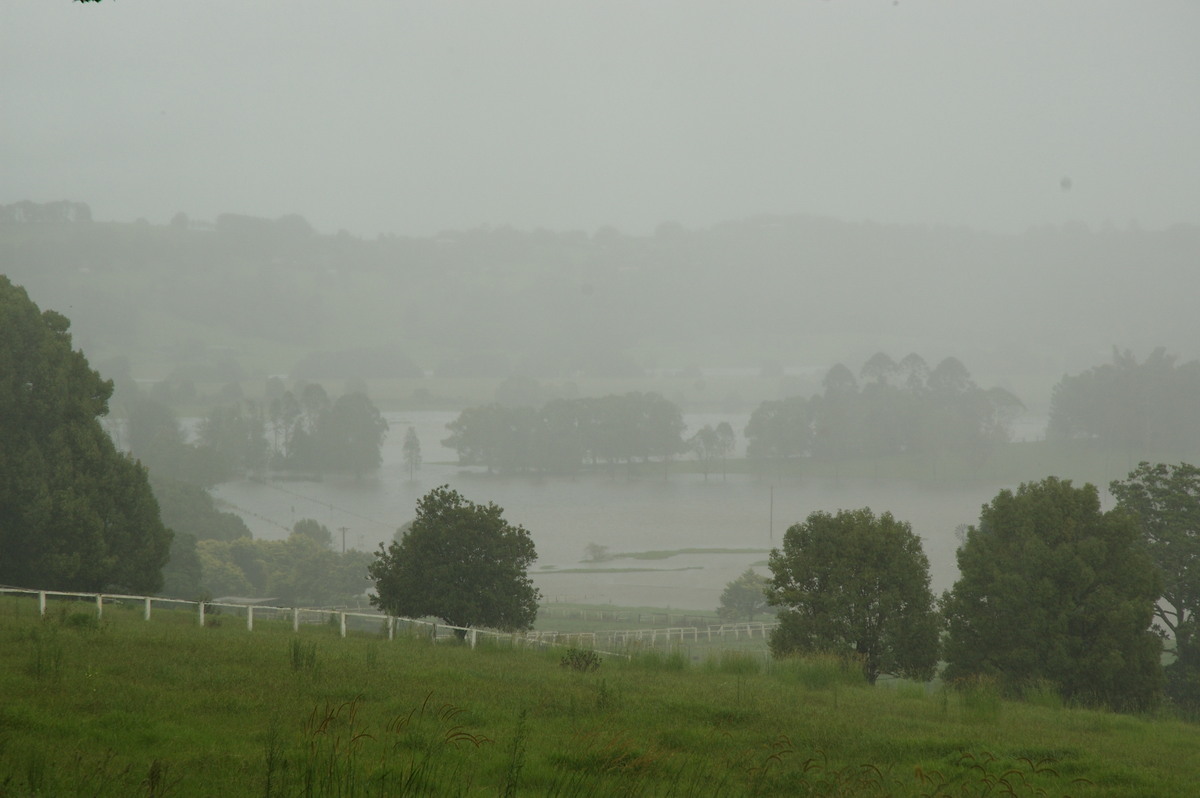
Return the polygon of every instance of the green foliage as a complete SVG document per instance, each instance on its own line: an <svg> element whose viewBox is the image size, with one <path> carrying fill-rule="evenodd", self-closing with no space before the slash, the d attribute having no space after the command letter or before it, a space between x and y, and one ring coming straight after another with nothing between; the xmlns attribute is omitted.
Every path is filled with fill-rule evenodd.
<svg viewBox="0 0 1200 798"><path fill-rule="evenodd" d="M712 464L719 459L723 463L726 457L733 452L736 440L731 425L727 422L720 422L715 428L708 423L687 440L688 447L696 456L701 465L706 481Z"/></svg>
<svg viewBox="0 0 1200 798"><path fill-rule="evenodd" d="M106 412L113 385L91 369L82 353L72 350L68 319L52 311L41 312L23 290L0 275L0 552L0 584L71 590L102 590L153 593L161 586L172 535L163 525L143 467L119 453L97 419Z"/></svg>
<svg viewBox="0 0 1200 798"><path fill-rule="evenodd" d="M300 386L295 393L287 391L271 398L268 404L263 428L270 438L270 462L273 467L285 470L315 473L331 472L348 473L358 476L378 469L382 461L382 444L389 426L380 412L364 393L348 393L331 402L324 389L317 382Z"/></svg>
<svg viewBox="0 0 1200 798"><path fill-rule="evenodd" d="M475 505L447 486L436 487L418 501L415 521L401 539L378 551L368 570L377 591L371 598L372 604L392 615L418 618L432 615L459 627L482 626L505 630L530 629L536 617L539 594L526 572L537 556L529 531L502 518L503 509L493 503Z"/></svg>
<svg viewBox="0 0 1200 798"><path fill-rule="evenodd" d="M808 456L822 462L839 463L855 458L877 458L906 453L957 453L977 463L989 455L996 445L1008 441L1011 424L1023 406L1017 398L1001 388L983 389L974 384L965 366L954 357L945 358L931 372L921 358L913 353L896 365L885 353L877 353L862 367L862 376L871 380L860 386L852 372L840 363L830 369L823 382L823 392L808 399L798 397L762 402L752 415L746 429L748 458L760 464L775 462L778 466L790 459Z"/></svg>
<svg viewBox="0 0 1200 798"><path fill-rule="evenodd" d="M1108 445L1139 453L1151 450L1194 452L1200 445L1200 417L1194 409L1195 398L1200 392L1200 360L1176 365L1176 358L1161 348L1155 349L1140 365L1130 351L1121 352L1114 346L1110 363L1097 366L1079 374L1064 376L1053 391L1047 435L1051 439L1094 439Z"/></svg>
<svg viewBox="0 0 1200 798"><path fill-rule="evenodd" d="M967 678L990 678L1012 693L1045 680L1057 685L1066 700L1130 709L1152 708L1161 692L1160 641L1149 629L1161 583L1156 570L1138 543L1138 530L1132 518L1122 511L1102 512L1096 488L1089 484L1077 489L1068 481L1051 478L1021 485L1015 493L1004 489L982 511L978 527L969 528L965 544L957 553L961 577L942 599L949 630L944 653L947 664L943 677L951 681Z"/></svg>
<svg viewBox="0 0 1200 798"><path fill-rule="evenodd" d="M229 473L261 472L268 463L268 447L265 435L265 417L260 403L243 401L234 404L214 406L201 422L197 432L199 443L210 451L222 462Z"/></svg>
<svg viewBox="0 0 1200 798"><path fill-rule="evenodd" d="M250 596L269 597L291 606L322 606L355 602L368 588L367 568L372 559L370 554L353 550L342 553L332 551L327 544L303 533L294 533L285 541L269 541L244 538L231 541L204 540L196 544L202 568L201 580L204 591L213 596Z"/></svg>
<svg viewBox="0 0 1200 798"><path fill-rule="evenodd" d="M594 650L584 649L568 648L560 662L561 667L580 672L588 673L599 669L602 659Z"/></svg>
<svg viewBox="0 0 1200 798"><path fill-rule="evenodd" d="M316 642L305 642L294 638L289 641L289 657L292 671L306 671L311 672L315 669L317 661Z"/></svg>
<svg viewBox="0 0 1200 798"><path fill-rule="evenodd" d="M170 406L152 396L140 393L125 404L128 449L153 473L156 479L167 480L203 487L210 487L228 479L234 474L232 460L222 452L207 445L197 445L186 442L183 431Z"/></svg>
<svg viewBox="0 0 1200 798"><path fill-rule="evenodd" d="M186 482L182 482L151 474L150 484L160 508L163 523L180 535L189 535L196 540L209 539L227 541L251 537L251 533L242 518L234 513L219 510L209 492L200 486Z"/></svg>
<svg viewBox="0 0 1200 798"><path fill-rule="evenodd" d="M1200 728L1169 720L1010 702L994 691L968 698L953 691L866 690L860 668L827 658L828 678L803 680L799 660L772 660L767 669L650 668L607 660L603 679L582 676L559 665L557 656L518 648L431 645L427 639L340 638L335 628L305 625L297 635L286 620L200 628L193 610L156 609L149 623L137 612L107 612L103 635L58 630L37 675L29 630L43 628L34 598L0 598L0 782L11 795L83 795L111 798L148 794L151 786L173 798L220 795L497 795L510 788L520 795L748 797L770 795L996 796L1083 795L1111 798L1191 794L1200 776ZM291 641L299 652L320 648L317 668L292 670Z"/></svg>
<svg viewBox="0 0 1200 798"><path fill-rule="evenodd" d="M740 620L753 621L757 615L770 610L766 591L771 581L748 568L738 578L728 583L722 593L717 611L720 618L731 621Z"/></svg>
<svg viewBox="0 0 1200 798"><path fill-rule="evenodd" d="M881 673L925 680L931 678L938 656L939 620L930 588L929 563L918 538L907 523L895 520L889 512L876 518L868 508L831 514L816 511L802 524L793 525L785 533L782 550L772 551L769 562L772 576L768 593L770 604L782 607L778 616L780 626L771 634L770 649L777 657L793 653L826 653L859 660L867 681L873 684Z"/></svg>
<svg viewBox="0 0 1200 798"><path fill-rule="evenodd" d="M317 520L309 518L296 521L291 534L308 538L320 546L330 548L333 543L333 536L331 531Z"/></svg>
<svg viewBox="0 0 1200 798"><path fill-rule="evenodd" d="M547 403L540 411L530 407L506 407L498 403L464 410L447 427L452 434L442 444L457 451L460 464L482 465L493 471L568 473L576 472L586 463L605 463L612 467L619 463L648 462L652 457L664 461L686 450L682 437L684 425L680 408L656 393L631 392L626 394L582 399L556 399Z"/></svg>
<svg viewBox="0 0 1200 798"><path fill-rule="evenodd" d="M1174 465L1141 463L1122 481L1113 481L1109 487L1120 508L1129 513L1137 520L1141 536L1141 544L1162 576L1162 595L1153 608L1159 627L1174 640L1176 659L1166 669L1167 695L1179 705L1193 712L1200 711L1200 641L1195 638L1197 613L1200 609L1200 469L1186 463Z"/></svg>

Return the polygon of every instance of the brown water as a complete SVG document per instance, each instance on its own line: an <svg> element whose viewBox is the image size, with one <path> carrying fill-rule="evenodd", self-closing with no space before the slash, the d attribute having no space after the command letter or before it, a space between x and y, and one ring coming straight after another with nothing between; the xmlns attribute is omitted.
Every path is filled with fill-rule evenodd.
<svg viewBox="0 0 1200 798"><path fill-rule="evenodd" d="M372 551L411 518L417 499L433 487L447 483L475 503L493 501L505 509L505 518L530 530L540 558L531 571L546 600L697 609L715 609L724 586L752 564L765 562L767 549L779 545L784 529L815 511L869 507L877 514L887 511L909 523L923 540L936 592L948 588L957 576L954 554L956 525L977 521L980 507L1005 485L940 491L881 482L812 480L774 482L747 476L672 474L664 479L661 467L649 466L637 475L529 478L486 476L443 464L453 462L455 454L439 445L455 412L388 414L391 431L383 451L384 463L378 475L360 481L333 477L321 482L237 482L220 485L213 493L241 514L257 538L282 539L296 520L312 517L332 529L339 548L344 528L346 547ZM757 548L762 553L729 555L680 555L658 560L614 560L600 566L663 569L624 573L564 574L542 573L543 569L588 567L581 563L590 542L621 552L691 548ZM409 425L417 431L426 463L410 482L400 447ZM693 429L712 419L690 416L685 419ZM729 418L737 431L744 427L745 419ZM765 564L755 569L767 575Z"/></svg>

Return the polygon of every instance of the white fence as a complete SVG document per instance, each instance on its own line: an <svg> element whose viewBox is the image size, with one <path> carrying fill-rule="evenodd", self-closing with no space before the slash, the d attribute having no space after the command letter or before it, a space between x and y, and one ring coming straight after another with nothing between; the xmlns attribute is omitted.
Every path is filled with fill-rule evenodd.
<svg viewBox="0 0 1200 798"><path fill-rule="evenodd" d="M336 621L342 638L347 635L348 623L394 638L397 630L417 631L435 640L453 637L467 640L473 649L480 636L509 640L514 643L542 641L527 640L525 634L498 632L493 630L459 627L429 620L401 618L379 614L332 609L321 609L189 600L118 594L69 592L0 587L0 595L7 594L37 596L40 616L46 615L48 599L54 597L81 599L93 603L98 618L103 618L106 604L140 603L143 607L143 619L149 621L155 606L191 607L201 627L212 621L213 617L232 610L244 616L247 630L253 631L255 620L289 618L294 631L299 631L301 624L324 624Z"/></svg>
<svg viewBox="0 0 1200 798"><path fill-rule="evenodd" d="M674 644L728 641L729 638L750 640L756 638L765 639L773 629L778 626L778 621L766 622L740 622L705 626L673 627L654 629L638 629L613 631L581 632L529 631L525 638L553 644L595 647L599 645L614 646Z"/></svg>
<svg viewBox="0 0 1200 798"><path fill-rule="evenodd" d="M142 604L144 620L149 621L155 606L191 607L199 624L203 626L229 610L244 616L247 630L253 631L255 620L288 618L297 633L302 624L330 624L336 621L341 636L346 637L349 623L361 630L384 635L391 641L399 629L408 634L418 633L434 640L453 638L466 640L473 649L481 636L517 644L584 647L681 644L744 639L765 638L778 622L743 622L718 625L588 632L533 631L514 633L455 626L431 620L403 618L370 612L292 607L277 607L254 604L202 601L118 594L69 592L0 587L0 594L37 596L40 616L46 615L48 599L54 597L84 600L94 604L97 618L102 619L106 604ZM609 651L601 651L609 656L625 656Z"/></svg>

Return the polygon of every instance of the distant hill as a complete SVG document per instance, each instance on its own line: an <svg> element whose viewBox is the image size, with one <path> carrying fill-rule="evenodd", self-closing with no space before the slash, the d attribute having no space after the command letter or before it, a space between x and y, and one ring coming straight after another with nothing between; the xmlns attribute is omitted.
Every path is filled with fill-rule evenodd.
<svg viewBox="0 0 1200 798"><path fill-rule="evenodd" d="M1200 316L1192 309L1200 227L1155 231L1049 227L1014 236L960 229L886 226L809 217L756 217L693 231L667 224L650 236L628 236L608 227L595 233L474 229L425 238L381 237L374 240L318 233L300 216L265 219L227 214L208 224L177 216L169 225L97 223L83 202L0 206L0 264L41 305L71 317L76 341L95 363L124 356L135 379L159 379L175 371L237 375L250 379L287 374L355 378L424 373L497 379L513 374L547 379L699 369L792 369L864 362L874 351L958 356L983 381L1017 388L1032 380L1046 390L1064 374L1101 363L1114 345L1143 354L1159 346L1193 359L1200 336Z"/></svg>

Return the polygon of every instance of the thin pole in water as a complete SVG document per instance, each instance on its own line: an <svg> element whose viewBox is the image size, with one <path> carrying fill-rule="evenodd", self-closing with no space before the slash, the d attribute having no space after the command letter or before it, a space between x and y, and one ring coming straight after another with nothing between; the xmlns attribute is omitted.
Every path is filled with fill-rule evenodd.
<svg viewBox="0 0 1200 798"><path fill-rule="evenodd" d="M773 547L773 497L774 487L773 484L770 488L769 519L769 541Z"/></svg>

